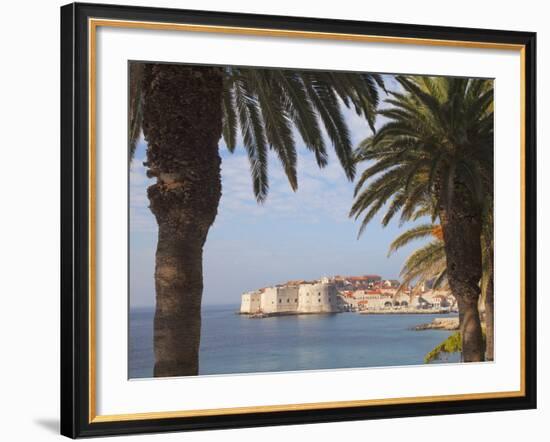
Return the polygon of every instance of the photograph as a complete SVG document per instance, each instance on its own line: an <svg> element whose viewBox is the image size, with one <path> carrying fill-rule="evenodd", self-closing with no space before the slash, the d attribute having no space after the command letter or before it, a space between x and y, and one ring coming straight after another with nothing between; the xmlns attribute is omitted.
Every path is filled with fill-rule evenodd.
<svg viewBox="0 0 550 442"><path fill-rule="evenodd" d="M536 34L530 31L391 22L288 16L74 3L61 8L61 258L61 433L70 437L305 424L536 408Z"/></svg>
<svg viewBox="0 0 550 442"><path fill-rule="evenodd" d="M354 2L171 0L92 1L32 0L6 3L2 33L5 66L1 73L3 115L2 224L2 381L4 416L0 440L42 442L110 437L120 441L249 442L343 442L359 439L414 442L443 437L444 442L521 441L529 434L543 434L550 421L550 385L540 373L549 360L550 321L545 321L544 261L550 262L550 242L544 238L544 217L550 218L543 189L550 189L544 161L550 164L550 130L542 130L550 89L539 86L550 70L548 19L541 2L530 0L510 9L495 0L445 4L435 1Z"/></svg>
<svg viewBox="0 0 550 442"><path fill-rule="evenodd" d="M474 77L175 63L128 59L128 379L415 366L422 364L494 363L495 359L493 266L494 79Z"/></svg>

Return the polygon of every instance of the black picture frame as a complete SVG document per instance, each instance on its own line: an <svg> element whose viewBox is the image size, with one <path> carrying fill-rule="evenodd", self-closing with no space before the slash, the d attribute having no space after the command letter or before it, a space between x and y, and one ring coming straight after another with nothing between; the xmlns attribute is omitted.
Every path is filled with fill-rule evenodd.
<svg viewBox="0 0 550 442"><path fill-rule="evenodd" d="M61 434L72 438L90 436L246 427L464 413L536 408L536 33L525 32L322 19L141 7L74 3L61 7ZM89 263L90 246L87 233L89 228L89 158L87 149L89 136L88 33L88 18L95 18L170 23L176 23L345 34L366 35L520 45L524 47L525 114L524 191L524 287L525 293L524 396L348 407L191 417L159 418L97 422L90 421L89 332Z"/></svg>

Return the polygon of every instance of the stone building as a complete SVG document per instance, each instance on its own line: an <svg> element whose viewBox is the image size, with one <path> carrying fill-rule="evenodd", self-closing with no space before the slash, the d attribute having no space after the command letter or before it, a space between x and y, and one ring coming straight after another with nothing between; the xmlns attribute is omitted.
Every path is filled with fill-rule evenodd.
<svg viewBox="0 0 550 442"><path fill-rule="evenodd" d="M395 307L400 307L404 308L405 307L409 307L410 303L410 296L407 294L400 292L402 293L398 293L394 294L392 299L394 308Z"/></svg>
<svg viewBox="0 0 550 442"><path fill-rule="evenodd" d="M356 297L359 299L358 304L358 308L360 311L373 310L377 311L380 310L391 309L393 304L391 294L384 293L378 289L367 291Z"/></svg>
<svg viewBox="0 0 550 442"><path fill-rule="evenodd" d="M334 284L320 282L322 283L300 284L298 292L298 311L301 313L334 313L339 311L338 304L338 292Z"/></svg>
<svg viewBox="0 0 550 442"><path fill-rule="evenodd" d="M269 287L265 289L261 295L260 308L261 312L266 314L279 313L288 313L297 312L298 308L298 295L299 285L280 285L282 286Z"/></svg>
<svg viewBox="0 0 550 442"><path fill-rule="evenodd" d="M456 305L456 300L449 290L434 290L430 289L422 293L415 293L411 298L411 306L418 309L434 309L438 310L443 309L453 310Z"/></svg>
<svg viewBox="0 0 550 442"><path fill-rule="evenodd" d="M324 278L314 281L296 280L270 287L248 292L242 294L240 313L249 315L306 314L330 313L356 311L365 313L374 312L408 312L417 310L436 311L446 310L454 312L457 308L455 299L448 290L435 290L431 289L421 293L408 290L401 292L388 285L398 285L393 281L385 286L381 280L378 286L368 288L358 289L346 282L345 288L338 282L340 277ZM360 286L368 280L376 278L367 275L362 277L355 277Z"/></svg>
<svg viewBox="0 0 550 442"><path fill-rule="evenodd" d="M257 291L247 292L242 295L240 312L244 314L253 314L257 313L270 314L333 313L340 311L338 300L338 292L335 285L331 283L314 281L315 282L302 282L298 284L294 283L270 287Z"/></svg>
<svg viewBox="0 0 550 442"><path fill-rule="evenodd" d="M243 293L241 297L241 307L240 309L241 313L245 313L252 314L257 313L261 311L261 296L262 290L252 291Z"/></svg>

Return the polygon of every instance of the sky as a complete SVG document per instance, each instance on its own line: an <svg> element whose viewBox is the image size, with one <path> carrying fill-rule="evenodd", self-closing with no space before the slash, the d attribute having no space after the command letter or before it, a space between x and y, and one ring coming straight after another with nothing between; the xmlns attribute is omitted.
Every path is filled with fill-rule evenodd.
<svg viewBox="0 0 550 442"><path fill-rule="evenodd" d="M266 201L262 205L256 202L253 192L248 160L241 141L232 155L220 139L220 152L222 159L222 195L217 217L209 232L204 251L203 275L204 279L203 305L222 304L239 304L242 292L297 279L314 279L338 274L343 275L377 274L386 279L397 279L404 260L422 242L414 242L387 258L388 248L393 239L413 223L400 226L397 219L384 228L380 222L384 209L371 221L361 237L357 238L360 222L347 217L353 201L354 183L348 181L328 141L329 164L321 170L300 137L296 134L298 182L298 190L293 192L278 160L271 151L269 159L270 190ZM154 259L157 236L156 222L148 207L146 188L154 182L146 177L144 165L146 144L141 138L130 168L130 307L154 306ZM343 106L343 109L354 146L371 133L366 120ZM385 75L387 88L395 88L395 80ZM366 165L362 165L357 171L356 180ZM379 118L375 126L383 125L383 120Z"/></svg>

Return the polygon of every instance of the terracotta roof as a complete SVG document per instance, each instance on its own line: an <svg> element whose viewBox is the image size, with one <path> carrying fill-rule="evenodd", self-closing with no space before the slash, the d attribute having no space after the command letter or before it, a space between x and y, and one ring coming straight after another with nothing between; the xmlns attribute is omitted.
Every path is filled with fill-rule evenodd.
<svg viewBox="0 0 550 442"><path fill-rule="evenodd" d="M377 279L382 278L378 275L365 275L361 276L350 276L345 279L347 279L351 281L364 281L373 279Z"/></svg>

